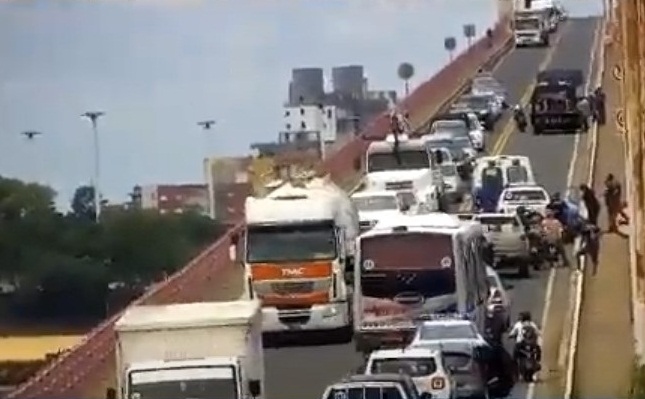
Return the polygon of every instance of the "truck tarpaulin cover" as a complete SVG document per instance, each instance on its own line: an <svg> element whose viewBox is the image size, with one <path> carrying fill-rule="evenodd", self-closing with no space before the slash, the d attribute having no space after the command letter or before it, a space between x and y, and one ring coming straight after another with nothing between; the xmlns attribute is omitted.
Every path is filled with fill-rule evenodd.
<svg viewBox="0 0 645 399"><path fill-rule="evenodd" d="M556 84L559 82L567 82L575 87L581 86L584 82L584 78L582 70L572 69L550 69L538 73L537 78L538 83L549 83Z"/></svg>

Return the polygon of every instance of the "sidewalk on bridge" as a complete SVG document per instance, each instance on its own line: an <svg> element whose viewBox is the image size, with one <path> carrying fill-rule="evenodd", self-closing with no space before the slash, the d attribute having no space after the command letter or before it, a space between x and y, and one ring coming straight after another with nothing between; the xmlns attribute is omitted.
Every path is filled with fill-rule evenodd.
<svg viewBox="0 0 645 399"><path fill-rule="evenodd" d="M630 309L630 280L628 240L623 234L603 233L601 240L599 264L597 274L592 273L591 267L587 268L584 282L577 349L575 362L574 387L573 396L577 398L628 397L633 358L633 338ZM624 183L625 175L622 137L617 132L613 112L619 103L619 89L611 74L607 73L602 83L607 95L608 120L606 125L601 127L598 132L598 149L595 170L595 179L594 188L600 196L602 192L604 179L608 173L612 173ZM605 60L608 70L618 61L611 48L607 47ZM604 208L600 217L600 226L605 232L607 227L607 218Z"/></svg>

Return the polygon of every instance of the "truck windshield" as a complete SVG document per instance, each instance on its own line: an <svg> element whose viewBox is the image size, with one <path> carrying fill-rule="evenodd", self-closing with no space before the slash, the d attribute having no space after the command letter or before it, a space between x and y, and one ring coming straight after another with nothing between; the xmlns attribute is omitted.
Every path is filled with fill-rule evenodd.
<svg viewBox="0 0 645 399"><path fill-rule="evenodd" d="M429 356L425 358L394 358L374 359L371 363L370 372L373 374L385 373L406 374L412 377L419 377L431 375L437 371L437 366L435 360Z"/></svg>
<svg viewBox="0 0 645 399"><path fill-rule="evenodd" d="M365 297L391 300L395 300L403 293L415 293L420 296L426 298L452 294L456 292L456 284L452 242L452 237L448 235L432 233L405 233L382 235L362 238L360 246L361 269L360 273L361 285L361 294ZM408 277L402 279L403 274Z"/></svg>
<svg viewBox="0 0 645 399"><path fill-rule="evenodd" d="M515 20L515 24L516 28L518 31L527 30L539 30L540 26L539 19L535 18L528 18L526 19L519 19Z"/></svg>
<svg viewBox="0 0 645 399"><path fill-rule="evenodd" d="M375 386L355 386L353 387L346 387L332 388L325 397L325 399L404 399L399 389L393 386L385 386L381 387Z"/></svg>
<svg viewBox="0 0 645 399"><path fill-rule="evenodd" d="M333 223L322 223L320 224L266 226L249 226L247 234L247 248L246 259L248 263L292 262L297 261L324 260L331 260L337 258L337 249L335 231Z"/></svg>
<svg viewBox="0 0 645 399"><path fill-rule="evenodd" d="M238 395L235 371L232 367L212 367L204 368L186 367L182 368L134 371L129 374L129 398L138 399L213 399L216 392L216 398L229 399L237 399Z"/></svg>
<svg viewBox="0 0 645 399"><path fill-rule="evenodd" d="M380 153L372 153L368 155L368 172L376 172L394 170L404 170L425 169L430 168L430 161L425 149L421 150L402 150L398 152L398 156L394 152Z"/></svg>
<svg viewBox="0 0 645 399"><path fill-rule="evenodd" d="M358 210L362 212L376 211L395 210L399 209L396 196L374 195L372 196L356 197L352 199Z"/></svg>

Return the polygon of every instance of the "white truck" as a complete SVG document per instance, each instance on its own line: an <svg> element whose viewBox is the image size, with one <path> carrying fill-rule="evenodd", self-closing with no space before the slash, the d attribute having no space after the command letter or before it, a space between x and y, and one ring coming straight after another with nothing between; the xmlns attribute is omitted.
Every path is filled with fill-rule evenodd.
<svg viewBox="0 0 645 399"><path fill-rule="evenodd" d="M116 339L117 395L124 399L209 399L215 396L230 399L264 398L264 375L260 304L256 301L240 301L226 302L207 302L180 304L135 306L128 308L115 325Z"/></svg>
<svg viewBox="0 0 645 399"><path fill-rule="evenodd" d="M548 9L541 4L536 0L517 0L515 4L513 19L514 35L516 47L529 46L539 46L548 47L550 42L549 38L549 34L552 29L550 15Z"/></svg>
<svg viewBox="0 0 645 399"><path fill-rule="evenodd" d="M339 334L329 334L330 338L345 340L351 338L352 326L350 299L351 295L346 280L346 273L352 273L355 253L355 240L359 233L359 218L358 211L348 195L328 178L316 178L298 185L290 181L263 198L248 197L246 201L245 280L246 297L262 301L263 331L273 333L309 330L330 330Z"/></svg>
<svg viewBox="0 0 645 399"><path fill-rule="evenodd" d="M447 209L449 202L445 194L445 187L440 166L443 160L442 155L438 156L427 148L428 137L411 138L406 135L388 135L385 140L372 142L368 147L366 156L367 160L365 182L365 190L389 190L396 191L411 190L416 191L426 208L433 211Z"/></svg>

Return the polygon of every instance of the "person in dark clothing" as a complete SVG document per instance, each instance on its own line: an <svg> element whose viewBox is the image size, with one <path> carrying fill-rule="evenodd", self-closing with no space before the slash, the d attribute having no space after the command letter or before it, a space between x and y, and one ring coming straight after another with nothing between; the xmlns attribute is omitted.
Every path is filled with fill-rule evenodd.
<svg viewBox="0 0 645 399"><path fill-rule="evenodd" d="M597 121L599 125L604 125L606 121L606 104L605 106L606 99L605 94L601 87L598 87L594 92L594 98L595 102L594 107L597 113Z"/></svg>
<svg viewBox="0 0 645 399"><path fill-rule="evenodd" d="M587 210L588 214L587 218L590 223L597 226L600 209L600 203L596 196L594 192L590 187L585 184L581 184L579 188L581 192L582 196L582 200Z"/></svg>
<svg viewBox="0 0 645 399"><path fill-rule="evenodd" d="M551 210L554 214L555 218L564 226L567 226L567 208L566 204L562 199L559 192L552 193L551 200L547 206L546 205L547 210Z"/></svg>
<svg viewBox="0 0 645 399"><path fill-rule="evenodd" d="M488 47L492 47L493 45L493 30L490 28L489 27L486 31L486 35L488 44Z"/></svg>
<svg viewBox="0 0 645 399"><path fill-rule="evenodd" d="M622 187L613 174L609 173L605 180L605 187L604 198L608 216L608 232L617 232L617 219L619 215L627 222L629 218L625 213L623 209L622 192Z"/></svg>
<svg viewBox="0 0 645 399"><path fill-rule="evenodd" d="M598 267L598 262L600 246L600 229L594 224L589 223L582 229L581 240L581 247L577 255L579 257L582 255L586 255L591 260L592 266L592 274L596 275ZM577 266L580 268L580 264Z"/></svg>

